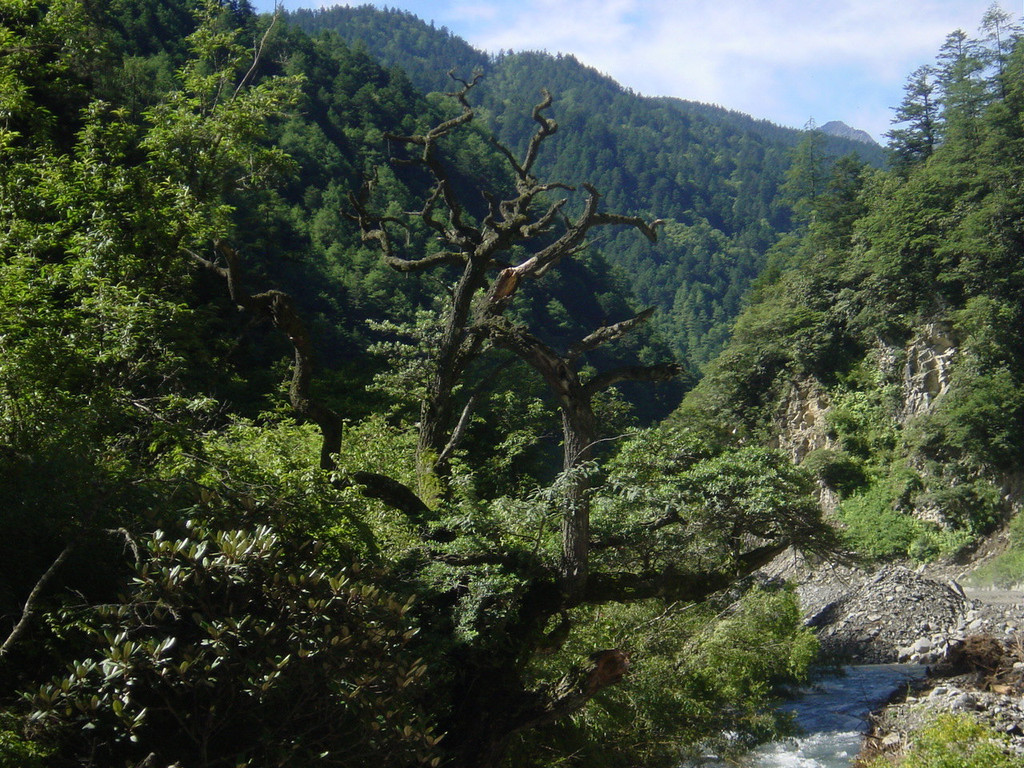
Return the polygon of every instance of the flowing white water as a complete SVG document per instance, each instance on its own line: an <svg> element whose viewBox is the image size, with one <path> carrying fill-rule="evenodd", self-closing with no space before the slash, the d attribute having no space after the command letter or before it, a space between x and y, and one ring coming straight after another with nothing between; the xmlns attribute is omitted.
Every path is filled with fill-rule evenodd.
<svg viewBox="0 0 1024 768"><path fill-rule="evenodd" d="M801 693L799 697L784 705L783 709L793 712L802 735L786 740L765 745L753 752L744 764L750 768L849 768L861 747L869 713L883 703L896 691L925 674L925 666L890 664L886 665L861 665L845 667L842 675L823 679ZM725 765L712 759L701 764L706 767Z"/></svg>
<svg viewBox="0 0 1024 768"><path fill-rule="evenodd" d="M920 665L865 665L846 667L843 675L822 680L784 707L794 713L803 736L763 746L751 756L750 768L848 768L858 753L867 727L867 716L897 690L923 675L926 669Z"/></svg>

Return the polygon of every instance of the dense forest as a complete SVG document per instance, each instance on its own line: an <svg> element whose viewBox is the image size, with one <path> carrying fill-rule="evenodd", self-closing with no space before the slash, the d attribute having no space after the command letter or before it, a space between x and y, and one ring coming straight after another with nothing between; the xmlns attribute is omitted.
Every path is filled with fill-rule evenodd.
<svg viewBox="0 0 1024 768"><path fill-rule="evenodd" d="M811 184L814 163L795 161L789 181L811 191L797 209L804 221L801 236L780 240L734 328L732 340L683 407L730 422L751 439L780 441L787 410L813 399L827 409L818 442L791 450L816 477L859 549L876 557L968 556L980 538L1002 524L1019 508L1024 436L1022 297L1021 163L1022 113L1020 28L995 5L983 20L978 40L959 30L948 35L934 63L910 74L890 132L891 172L872 172L839 163L817 175L829 184Z"/></svg>
<svg viewBox="0 0 1024 768"><path fill-rule="evenodd" d="M652 322L679 358L701 367L719 352L751 282L764 266L765 253L781 233L791 230L791 203L781 191L792 152L804 133L710 105L676 99L639 96L570 56L535 52L484 54L444 29L436 29L407 12L365 6L293 11L288 21L312 33L328 31L368 51L387 66L401 67L418 88L426 92L451 90L447 72L484 74L478 109L487 127L510 148L524 146L531 130L529 110L542 86L552 93L554 115L563 129L552 140L553 150L537 160L540 172L573 184L593 183L617 211L668 220L663 236L655 247L624 232L609 234L601 252L627 276L638 301L660 309ZM852 154L876 168L885 164L883 148L821 134L821 150L830 159Z"/></svg>
<svg viewBox="0 0 1024 768"><path fill-rule="evenodd" d="M403 13L336 9L360 34L349 37L331 14L257 15L246 0L0 0L0 622L0 766L55 766L676 766L690 754L735 754L792 726L776 708L778 686L807 678L817 654L793 590L759 571L793 547L811 557L955 557L1012 514L1024 445L1021 350L1021 158L1024 50L1005 14L986 15L980 40L952 33L934 66L913 73L891 137L890 171L851 155L821 131L791 132L710 107L631 94L570 58L528 53L487 56ZM827 442L809 451L792 450L782 417L790 400L812 388L830 403ZM907 412L900 376L911 356L941 336L947 361L925 407Z"/></svg>

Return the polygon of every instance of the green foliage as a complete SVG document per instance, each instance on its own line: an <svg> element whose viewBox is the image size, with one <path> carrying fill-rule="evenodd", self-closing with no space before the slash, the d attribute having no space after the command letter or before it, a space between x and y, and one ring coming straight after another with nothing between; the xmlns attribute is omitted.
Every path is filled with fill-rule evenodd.
<svg viewBox="0 0 1024 768"><path fill-rule="evenodd" d="M1022 71L1020 35L996 15L989 19L985 40L971 40L963 31L949 35L935 67L916 71L897 117L907 126L894 133L894 150L900 159L896 173L867 172L854 162L835 161L831 183L814 136L806 137L788 187L804 199L805 236L779 239L747 309L737 318L731 340L675 416L680 424L720 421L733 425L746 437L772 439L792 402L811 383L827 397L829 434L839 449L807 456L807 467L842 496L841 515L852 541L870 556L927 559L955 554L976 537L991 531L1008 511L997 489L1021 463L1024 426L1021 396L1022 357L1020 204L1011 177L1021 169L1020 84L1004 73ZM911 391L929 371L903 370L903 350L916 354L940 328L942 351L954 360L922 393ZM928 407L911 416L914 395L927 395ZM920 523L913 514L925 513L940 524Z"/></svg>
<svg viewBox="0 0 1024 768"><path fill-rule="evenodd" d="M676 766L686 757L713 750L730 756L752 745L790 732L788 721L774 710L776 684L804 680L818 649L813 633L803 627L797 600L788 591L753 588L731 605L694 607L653 601L627 606L610 606L579 616L582 628L561 654L578 654L595 647L625 647L632 657L630 677L617 686L605 690L577 717L525 738L511 756L515 765L559 766L585 763L603 768L641 764L648 766ZM541 668L558 663L558 655L540 663Z"/></svg>
<svg viewBox="0 0 1024 768"><path fill-rule="evenodd" d="M894 765L904 768L1022 768L1024 760L1011 749L1005 736L982 724L970 714L943 713L938 715L923 728L912 734L911 746L904 756L893 760L881 756L868 764L870 768L883 768Z"/></svg>
<svg viewBox="0 0 1024 768"><path fill-rule="evenodd" d="M283 149L264 145L270 120L281 118L296 103L301 77L271 77L250 85L247 81L252 55L241 42L243 31L225 22L226 11L217 0L206 0L196 29L187 40L192 55L178 73L181 86L145 114L152 126L139 146L147 152L151 168L171 185L176 197L178 222L188 246L198 247L213 239L222 238L232 231L228 193L261 188L293 168Z"/></svg>
<svg viewBox="0 0 1024 768"><path fill-rule="evenodd" d="M954 384L932 411L916 420L909 436L914 448L930 459L946 462L961 461L971 464L1003 469L1019 466L1024 453L1022 434L1024 427L1024 394L1014 372L1003 368L994 370L974 372L963 371Z"/></svg>
<svg viewBox="0 0 1024 768"><path fill-rule="evenodd" d="M747 536L770 542L785 540L797 546L828 546L829 536L821 524L821 515L813 496L811 475L793 464L782 452L749 445L735 446L713 432L686 427L647 430L625 444L609 465L608 488L595 497L593 528L598 535L614 535L630 542L630 548L601 555L601 559L619 568L672 569L684 558L689 566L729 570ZM674 520L682 525L668 526Z"/></svg>
<svg viewBox="0 0 1024 768"><path fill-rule="evenodd" d="M811 221L819 198L823 193L827 171L824 147L825 141L825 134L815 126L813 119L805 128L804 136L792 151L792 162L786 172L785 182L781 189L796 219L806 224Z"/></svg>
<svg viewBox="0 0 1024 768"><path fill-rule="evenodd" d="M877 464L885 464L891 456L897 440L897 424L893 414L896 398L895 387L884 385L880 387L873 386L865 389L834 389L832 404L827 416L828 426L844 451L862 460L870 460Z"/></svg>
<svg viewBox="0 0 1024 768"><path fill-rule="evenodd" d="M0 768L44 768L47 764L48 752L40 747L40 745L26 738L23 733L23 724L11 713L0 713Z"/></svg>
<svg viewBox="0 0 1024 768"><path fill-rule="evenodd" d="M1002 493L998 486L983 478L960 478L955 476L952 481L939 477L928 478L929 487L915 497L915 502L918 506L941 510L942 519L950 527L972 535L983 535L992 531L1002 517Z"/></svg>
<svg viewBox="0 0 1024 768"><path fill-rule="evenodd" d="M223 210L227 186L205 191L170 180L186 166L156 168L168 125L141 125L130 110L98 100L84 86L87 75L102 79L107 65L81 2L5 3L0 34L20 54L0 60L0 78L11 85L8 117L0 131L0 316L0 444L0 488L4 497L3 539L12 550L0 595L7 616L67 541L88 540L98 528L133 528L167 512L172 502L159 486L157 465L166 451L188 452L195 444L195 435L210 424L215 404L209 396L228 377L210 316L200 308L180 245L195 242L210 231L188 211ZM234 157L257 161L260 153L252 151L267 104L237 99L236 108L245 105L246 132L219 142ZM78 578L85 593L116 569L117 563L104 560ZM219 9L210 4L200 36L224 21ZM225 132L239 130L241 122L228 120L225 107L219 114ZM220 171L235 174L238 166L210 161ZM62 98L48 96L51 84L66 90ZM29 59L48 49L53 55ZM200 159L190 169L202 173Z"/></svg>
<svg viewBox="0 0 1024 768"><path fill-rule="evenodd" d="M892 123L907 125L902 128L895 128L885 135L890 139L889 149L896 169L900 170L927 160L935 150L939 139L939 103L936 92L935 69L926 65L918 68L910 75L904 88L904 98L896 108Z"/></svg>
<svg viewBox="0 0 1024 768"><path fill-rule="evenodd" d="M176 489L174 501L213 524L228 526L260 524L271 526L276 533L294 539L314 536L329 546L335 557L356 553L364 557L377 553L386 528L374 529L371 523L381 523L382 513L376 505L367 503L354 487L339 487L328 473L318 468L321 436L313 425L297 425L293 420L265 416L259 424L246 420L236 420L204 435L185 450L178 446L161 455L155 472L161 483ZM351 433L342 450L347 456L350 450L361 454L360 468L373 466L371 453L360 438L366 428L362 424ZM378 446L386 442L384 427L373 434Z"/></svg>
<svg viewBox="0 0 1024 768"><path fill-rule="evenodd" d="M891 485L878 484L868 489L846 498L840 506L839 517L845 528L844 533L849 538L854 550L863 553L872 559L889 559L907 557L913 545L925 531L925 524L905 512L896 508Z"/></svg>
<svg viewBox="0 0 1024 768"><path fill-rule="evenodd" d="M804 469L812 474L821 483L837 492L841 497L845 497L867 484L867 478L862 462L843 450L821 449L811 450L800 464Z"/></svg>
<svg viewBox="0 0 1024 768"><path fill-rule="evenodd" d="M737 319L729 345L708 368L691 396L696 411L712 409L720 420L754 432L761 432L775 413L779 393L785 389L785 382L804 376L813 376L827 380L842 374L854 360L859 349L851 337L834 318L835 306L828 306L817 293L821 287L815 280L823 270L808 269L801 273L788 274L770 290L771 300L765 299L754 304ZM682 410L690 411L685 403Z"/></svg>
<svg viewBox="0 0 1024 768"><path fill-rule="evenodd" d="M975 569L966 577L965 582L973 586L984 588L1014 589L1024 582L1024 516L1018 514L1012 518L1007 526L1007 535L1008 543L1006 549L992 559L988 560Z"/></svg>
<svg viewBox="0 0 1024 768"><path fill-rule="evenodd" d="M534 125L520 105L536 103L542 86L553 94L552 116L559 122L558 152L538 158L537 172L575 184L594 183L615 210L668 220L687 234L683 238L671 233L655 247L623 234L613 235L598 247L620 273L628 276L638 301L661 308L658 329L678 356L702 364L711 360L728 337L728 325L740 310L747 287L763 266L765 252L790 222L779 193L791 149L805 134L712 106L673 99L641 97L569 56L535 52L484 54L442 28L438 29L404 11L360 7L290 12L288 21L312 33L336 34L353 46L362 45L387 67L401 66L421 91L448 91L453 85L443 74L452 69L463 78L478 70L485 75L480 113L496 136L512 148L523 147ZM882 152L863 144L823 136L821 152L832 157L855 151L877 166L882 164Z"/></svg>
<svg viewBox="0 0 1024 768"><path fill-rule="evenodd" d="M667 220L658 249L611 235L509 311L561 348L631 310L634 297L666 310L658 330L675 348L708 362L724 339L771 247L771 268L734 330L732 341L671 427L643 431L624 443L605 475L581 466L593 484L594 575L671 581L692 571L709 583L730 584L747 546L830 545L812 495L814 476L838 490L851 536L868 554L928 558L954 551L1003 512L990 474L1020 464L1023 255L1019 233L1024 54L1001 47L985 66L1003 71L1003 92L952 57L943 71L948 127L935 151L890 177L845 158L816 168L807 239L777 237L790 218L777 196L796 134L710 107L632 95L570 58L527 53L480 60L459 41L401 14L362 8L308 14L320 27L342 17L373 38L362 47L332 33L315 38L253 16L247 3L205 2L193 20L185 2L117 1L0 2L0 158L0 542L2 615L15 615L38 576L66 541L93 542L100 531L124 529L147 551L120 602L108 587L124 563L84 550L65 576L97 609L53 613L49 629L34 628L7 680L33 681L37 733L67 761L93 751L107 765L137 763L153 751L166 764L413 763L434 747L423 702L453 735L474 702L498 709L544 700L563 671L600 646L628 645L635 675L575 717L518 746L517 764L676 765L685 749L724 729L756 739L777 733L770 686L802 675L814 650L789 593L753 590L737 606L645 603L573 609L574 631L559 639L560 499L578 476L554 474L551 413L519 368L491 359L470 369L464 393L494 381L452 462L452 499L423 520L361 497L358 472L375 472L412 485L415 422L436 313L435 284L403 278L363 245L345 210L364 177L385 216L417 208L430 189L417 170L389 167L385 134L410 134L448 114L443 98L420 96L397 66L413 56L488 68L478 112L510 146L519 146L534 124L517 116L542 84L552 89L561 130L536 171L573 184L591 180L605 193L608 208ZM314 391L346 418L335 473L318 470L319 433L284 416L290 347L224 298L223 274L188 271L222 237L239 246L250 292L280 286L302 307L320 355ZM916 324L949 318L962 355L949 389L909 431L897 418L898 380L875 370ZM802 469L762 443L792 382L811 377L827 389L836 450L809 454ZM484 129L475 129L443 149L457 189L502 189L513 181ZM635 392L594 404L605 427L632 431ZM30 765L43 756L3 722L0 756ZM623 353L653 363L667 345L654 332ZM914 506L940 507L953 527L940 529L910 519ZM409 249L431 254L437 245L422 220L407 231ZM322 568L357 556L371 567L340 577ZM203 520L182 535L138 536L137 531ZM72 655L77 659L55 682L37 686ZM380 46L396 57L381 66L369 54ZM639 416L645 422L665 410L666 398Z"/></svg>
<svg viewBox="0 0 1024 768"><path fill-rule="evenodd" d="M309 551L293 551L268 529L210 532L189 523L187 536L177 539L159 531L141 542L142 555L128 593L117 603L88 609L83 615L65 617L80 625L94 645L94 654L72 663L69 674L44 685L31 695L30 730L68 757L79 756L108 765L126 765L153 758L167 764L253 766L322 764L351 765L353 760L398 766L426 763L434 741L427 719L413 703L426 669L405 650L415 631L405 616L410 607L348 574L322 571Z"/></svg>
<svg viewBox="0 0 1024 768"><path fill-rule="evenodd" d="M1017 589L1024 583L1024 550L1017 548L1012 548L984 563L970 573L965 579L965 583L971 586L980 588Z"/></svg>
<svg viewBox="0 0 1024 768"><path fill-rule="evenodd" d="M84 106L85 86L92 58L88 42L94 37L81 3L71 0L41 4L30 0L4 0L0 5L0 50L5 51L0 71L0 148L15 144L43 144L65 138L76 126L75 114Z"/></svg>

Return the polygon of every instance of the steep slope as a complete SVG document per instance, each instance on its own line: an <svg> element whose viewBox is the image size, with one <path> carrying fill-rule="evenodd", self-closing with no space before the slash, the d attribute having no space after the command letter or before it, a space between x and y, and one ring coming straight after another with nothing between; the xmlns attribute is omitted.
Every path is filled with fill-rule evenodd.
<svg viewBox="0 0 1024 768"><path fill-rule="evenodd" d="M533 126L528 114L544 87L554 96L550 112L562 129L538 165L544 173L572 184L593 183L614 208L667 220L666 238L655 248L618 237L599 245L609 260L623 272L641 302L659 307L658 324L680 355L702 364L718 352L752 279L763 269L765 252L791 224L788 207L778 199L792 150L804 133L716 107L677 99L644 97L627 89L570 56L533 52L488 54L479 52L443 28L439 30L408 13L363 7L289 13L290 22L310 32L330 30L352 44L362 45L385 65L401 67L422 90L449 90L448 70L467 77L475 70L485 75L475 97L494 132L511 146L522 146ZM880 147L828 136L826 150L832 157L854 152L877 166L884 162Z"/></svg>
<svg viewBox="0 0 1024 768"><path fill-rule="evenodd" d="M984 96L968 110L957 101L955 71L949 72L941 142L928 158L904 165L905 173L862 173L848 179L847 194L822 195L807 204L813 214L802 238L775 252L785 266L760 282L751 306L739 317L734 337L677 417L685 422L714 420L733 425L738 436L773 442L817 474L823 503L838 515L858 549L871 556L928 558L968 554L973 544L1021 510L1024 461L1024 242L1020 235L1024 212L1019 193L1024 97L1019 78L1024 56L1020 46L998 66L970 68L973 85L983 84Z"/></svg>

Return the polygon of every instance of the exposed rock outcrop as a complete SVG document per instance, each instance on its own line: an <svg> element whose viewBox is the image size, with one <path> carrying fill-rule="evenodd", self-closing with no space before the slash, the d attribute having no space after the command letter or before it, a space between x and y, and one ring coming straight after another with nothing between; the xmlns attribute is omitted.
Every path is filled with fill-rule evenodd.
<svg viewBox="0 0 1024 768"><path fill-rule="evenodd" d="M776 446L787 453L795 463L800 463L813 450L836 447L835 442L830 436L826 417L830 404L830 400L824 387L814 379L805 379L793 384L782 402L777 419L777 441Z"/></svg>
<svg viewBox="0 0 1024 768"><path fill-rule="evenodd" d="M904 422L928 410L936 399L947 391L950 385L952 364L959 348L948 325L943 323L933 323L923 327L918 335L906 348L902 388L903 392L903 403L898 419Z"/></svg>
<svg viewBox="0 0 1024 768"><path fill-rule="evenodd" d="M877 141L869 134L863 130L854 128L841 121L832 120L819 127L821 131L826 134L848 139L871 145L878 145Z"/></svg>

